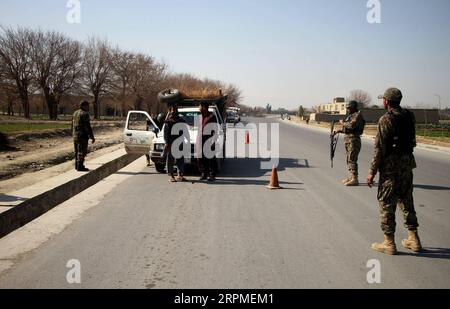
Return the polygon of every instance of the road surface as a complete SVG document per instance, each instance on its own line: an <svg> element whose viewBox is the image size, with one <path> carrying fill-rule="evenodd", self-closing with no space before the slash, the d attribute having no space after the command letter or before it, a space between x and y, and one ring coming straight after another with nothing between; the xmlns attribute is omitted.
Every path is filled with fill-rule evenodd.
<svg viewBox="0 0 450 309"><path fill-rule="evenodd" d="M334 169L330 169L328 132L280 122L280 156L279 177L284 190L272 191L266 189L270 172L260 170L257 159L230 159L215 184L193 182L170 184L167 177L146 166L143 158L54 209L34 222L0 240L0 251L12 243L25 248L36 248L26 253L18 254L7 261L13 266L0 275L0 288L450 288L450 155L423 149L415 150L418 167L415 171L415 202L420 225L420 233L426 252L417 255L401 248L401 239L406 236L401 214L397 212L397 245L400 252L399 256L388 256L372 251L369 244L382 239L375 188L369 189L366 185L350 188L343 186L340 181L346 174L344 147L341 139L337 150ZM365 178L373 150L373 141L364 140L360 157L360 181ZM77 259L81 266L81 284L69 284L66 279L68 260ZM367 283L368 260L379 260L381 284ZM56 231L44 241L35 240L49 228ZM249 119L253 121L279 121L275 120Z"/></svg>

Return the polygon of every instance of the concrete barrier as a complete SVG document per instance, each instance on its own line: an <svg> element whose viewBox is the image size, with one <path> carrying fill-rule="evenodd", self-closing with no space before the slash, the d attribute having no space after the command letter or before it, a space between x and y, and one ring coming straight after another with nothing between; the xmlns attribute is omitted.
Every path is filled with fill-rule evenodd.
<svg viewBox="0 0 450 309"><path fill-rule="evenodd" d="M35 219L51 209L92 186L98 182L126 166L140 157L140 155L125 154L89 172L78 178L74 179L52 189L27 200L8 210L0 214L0 238L8 234Z"/></svg>

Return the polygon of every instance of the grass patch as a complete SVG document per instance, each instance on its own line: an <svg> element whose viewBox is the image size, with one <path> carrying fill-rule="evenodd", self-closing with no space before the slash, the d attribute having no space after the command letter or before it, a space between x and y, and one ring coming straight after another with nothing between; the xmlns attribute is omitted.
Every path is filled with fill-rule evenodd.
<svg viewBox="0 0 450 309"><path fill-rule="evenodd" d="M416 135L426 137L450 137L450 131L445 129L443 130L436 129L430 130L429 130L420 129L416 130Z"/></svg>
<svg viewBox="0 0 450 309"><path fill-rule="evenodd" d="M5 133L9 133L28 132L45 130L52 129L67 129L71 127L70 123L64 124L66 123L4 123L0 123L0 132Z"/></svg>

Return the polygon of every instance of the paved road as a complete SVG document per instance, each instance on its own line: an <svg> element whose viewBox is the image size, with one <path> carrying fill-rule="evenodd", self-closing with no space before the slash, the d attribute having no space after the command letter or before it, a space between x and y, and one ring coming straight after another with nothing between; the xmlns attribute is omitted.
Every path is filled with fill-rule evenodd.
<svg viewBox="0 0 450 309"><path fill-rule="evenodd" d="M260 170L258 160L228 160L224 171L215 184L195 183L169 184L167 177L157 174L140 160L114 175L116 183L99 189L95 186L58 207L54 211L65 212L81 203L88 203L99 193L98 204L86 211L60 232L31 252L14 258L15 265L0 276L0 287L29 288L65 287L98 288L450 288L450 155L419 149L415 153L419 167L415 172L415 200L423 243L428 252L413 255L400 247L400 238L406 235L399 211L397 241L401 254L397 256L387 256L371 251L370 244L383 238L379 226L376 190L363 185L355 188L346 188L339 183L345 174L344 153L342 139L338 147L334 170L329 167L328 132L280 123L280 156L279 177L285 190L269 191L263 186L268 183L269 173ZM69 285L66 281L66 262L71 259L78 259L81 264L81 285ZM366 280L367 262L372 259L380 260L382 284L369 285ZM372 141L364 141L360 159L361 171L367 171L372 151ZM23 242L32 240L24 236ZM44 216L52 216L52 211Z"/></svg>

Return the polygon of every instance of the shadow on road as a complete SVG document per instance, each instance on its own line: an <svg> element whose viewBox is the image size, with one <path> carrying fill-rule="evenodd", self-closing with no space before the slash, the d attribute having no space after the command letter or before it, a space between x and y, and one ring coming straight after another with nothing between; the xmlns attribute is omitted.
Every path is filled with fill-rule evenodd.
<svg viewBox="0 0 450 309"><path fill-rule="evenodd" d="M414 188L416 189L420 189L436 191L443 191L450 190L450 187L441 186L431 185L414 184Z"/></svg>
<svg viewBox="0 0 450 309"><path fill-rule="evenodd" d="M129 172L119 171L114 174L123 175L129 175L133 176L138 175L163 175L165 174L161 174L157 172Z"/></svg>
<svg viewBox="0 0 450 309"><path fill-rule="evenodd" d="M411 256L420 257L430 258L441 259L450 259L450 249L448 248L424 248L422 252L418 253L402 252L398 252L399 255Z"/></svg>
<svg viewBox="0 0 450 309"><path fill-rule="evenodd" d="M259 177L264 176L271 171L261 169L261 163L269 160L265 160L256 158L239 158L237 159L226 159L225 164L220 174L218 174L222 177ZM307 159L280 158L279 163L277 168L278 172L283 171L287 169L294 168L310 168L309 163Z"/></svg>
<svg viewBox="0 0 450 309"><path fill-rule="evenodd" d="M261 169L261 163L270 161L257 158L238 158L236 159L226 159L222 166L221 170L218 174L218 178L233 178L233 180L225 180L220 183L225 184L248 184L259 185L266 181L239 179L240 178L256 178L268 175L270 175L271 170ZM311 168L307 159L280 158L279 163L277 168L278 172L293 168ZM187 165L185 168L185 176L196 176L200 174L196 165ZM165 175L157 172L129 172L119 171L114 174L125 175ZM283 183L287 185L291 183Z"/></svg>
<svg viewBox="0 0 450 309"><path fill-rule="evenodd" d="M250 185L263 186L267 186L270 182L267 180L245 179L233 178L220 178L215 181L214 184L221 185ZM285 187L285 185L301 185L304 183L278 181L280 185L283 189L288 190L302 190L304 189L297 188Z"/></svg>

